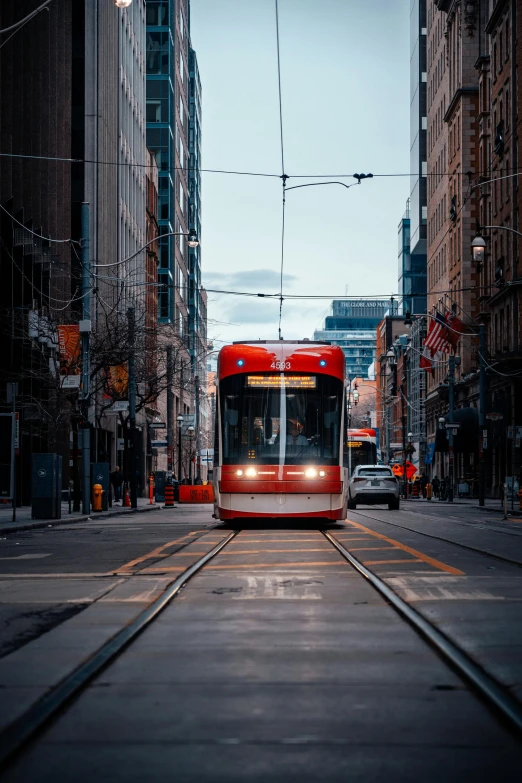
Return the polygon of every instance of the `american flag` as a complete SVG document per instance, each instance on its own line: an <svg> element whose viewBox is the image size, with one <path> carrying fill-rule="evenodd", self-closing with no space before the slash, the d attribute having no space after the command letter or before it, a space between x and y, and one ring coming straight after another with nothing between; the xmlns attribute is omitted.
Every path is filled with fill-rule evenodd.
<svg viewBox="0 0 522 783"><path fill-rule="evenodd" d="M450 345L448 341L448 334L447 325L444 316L437 310L435 316L431 317L427 336L424 342L424 346L430 349L432 356L441 351L449 352L450 348Z"/></svg>

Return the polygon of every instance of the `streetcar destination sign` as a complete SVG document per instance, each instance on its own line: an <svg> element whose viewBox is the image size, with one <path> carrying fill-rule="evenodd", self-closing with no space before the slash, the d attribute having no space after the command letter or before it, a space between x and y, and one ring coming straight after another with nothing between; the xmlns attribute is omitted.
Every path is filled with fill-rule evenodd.
<svg viewBox="0 0 522 783"><path fill-rule="evenodd" d="M317 381L315 376L307 375L286 375L282 376L276 375L249 375L247 378L247 387L270 388L292 388L315 389Z"/></svg>

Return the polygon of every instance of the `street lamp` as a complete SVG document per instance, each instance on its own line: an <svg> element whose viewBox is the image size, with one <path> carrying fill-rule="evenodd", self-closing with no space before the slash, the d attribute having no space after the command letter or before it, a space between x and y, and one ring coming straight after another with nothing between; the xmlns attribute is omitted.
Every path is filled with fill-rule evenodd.
<svg viewBox="0 0 522 783"><path fill-rule="evenodd" d="M178 480L181 484L182 474L182 427L184 419L183 415L178 415L177 419L178 435Z"/></svg>
<svg viewBox="0 0 522 783"><path fill-rule="evenodd" d="M132 0L114 0L115 4L118 8L126 8L130 6L132 2Z"/></svg>
<svg viewBox="0 0 522 783"><path fill-rule="evenodd" d="M478 233L473 240L472 245L473 261L477 267L481 265L484 261L486 244L484 238Z"/></svg>
<svg viewBox="0 0 522 783"><path fill-rule="evenodd" d="M188 233L187 244L190 248L194 248L198 246L199 245L199 241L195 232L192 228Z"/></svg>

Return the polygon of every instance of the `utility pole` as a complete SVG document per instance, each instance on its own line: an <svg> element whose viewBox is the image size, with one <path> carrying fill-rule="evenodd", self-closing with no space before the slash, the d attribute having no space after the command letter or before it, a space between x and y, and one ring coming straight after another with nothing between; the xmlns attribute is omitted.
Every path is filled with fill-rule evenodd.
<svg viewBox="0 0 522 783"><path fill-rule="evenodd" d="M135 312L134 307L129 307L127 311L129 348L128 369L129 408L130 440L130 499L132 508L137 508L136 463L136 389L135 366Z"/></svg>
<svg viewBox="0 0 522 783"><path fill-rule="evenodd" d="M195 374L195 425L196 429L195 433L196 441L195 439L196 449L196 471L195 484L202 484L201 475L200 444L199 431L200 405L200 397L199 376Z"/></svg>
<svg viewBox="0 0 522 783"><path fill-rule="evenodd" d="M81 244L82 284L82 319L79 326L79 330L81 334L82 364L82 392L81 397L82 421L82 510L83 514L90 514L90 435L89 412L90 384L90 334L92 330L90 304L90 293L91 283L90 278L89 203L83 202L81 209L81 231L82 235Z"/></svg>
<svg viewBox="0 0 522 783"><path fill-rule="evenodd" d="M180 391L179 395L180 415L184 416L184 406L183 402L184 386L184 369L183 360L180 363ZM182 465L183 461L182 456L182 429L180 426L178 433L178 469L179 473L178 477L178 481L181 482L182 478Z"/></svg>
<svg viewBox="0 0 522 783"><path fill-rule="evenodd" d="M407 499L407 475L406 464L407 460L406 447L406 424L405 405L405 401L402 384L400 388L401 394L401 416L402 438L403 462L403 486L404 498Z"/></svg>
<svg viewBox="0 0 522 783"><path fill-rule="evenodd" d="M387 404L386 397L383 397L384 401L383 405L384 407L384 413L386 425L386 439L387 459L387 463L389 466L391 457L390 440L390 423L391 413L390 409Z"/></svg>
<svg viewBox="0 0 522 783"><path fill-rule="evenodd" d="M173 458L174 436L174 403L173 380L174 372L172 350L172 345L168 345L167 348L167 434L167 483L171 484L173 479Z"/></svg>
<svg viewBox="0 0 522 783"><path fill-rule="evenodd" d="M486 375L485 352L485 325L480 323L479 328L479 427L479 506L485 506L485 485L486 481L485 450L485 446L487 442L486 415Z"/></svg>
<svg viewBox="0 0 522 783"><path fill-rule="evenodd" d="M452 503L454 490L453 484L454 480L454 437L453 428L450 426L448 430L449 454L449 477L448 502ZM448 422L451 426L453 422L454 406L454 387L455 365L455 357L453 354L449 356L449 399Z"/></svg>

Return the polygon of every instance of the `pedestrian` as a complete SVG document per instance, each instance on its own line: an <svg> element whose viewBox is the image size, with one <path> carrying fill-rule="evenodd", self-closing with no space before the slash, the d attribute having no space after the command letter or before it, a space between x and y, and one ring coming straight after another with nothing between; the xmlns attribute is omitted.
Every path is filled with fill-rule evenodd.
<svg viewBox="0 0 522 783"><path fill-rule="evenodd" d="M440 494L440 481L436 475L435 475L432 480L433 493L434 497L439 498Z"/></svg>
<svg viewBox="0 0 522 783"><path fill-rule="evenodd" d="M421 475L420 481L422 497L426 499L426 486L428 483L428 478L425 472Z"/></svg>
<svg viewBox="0 0 522 783"><path fill-rule="evenodd" d="M110 481L114 489L115 504L121 502L121 490L124 479L123 475L120 470L119 466L116 466L114 470L110 474Z"/></svg>

